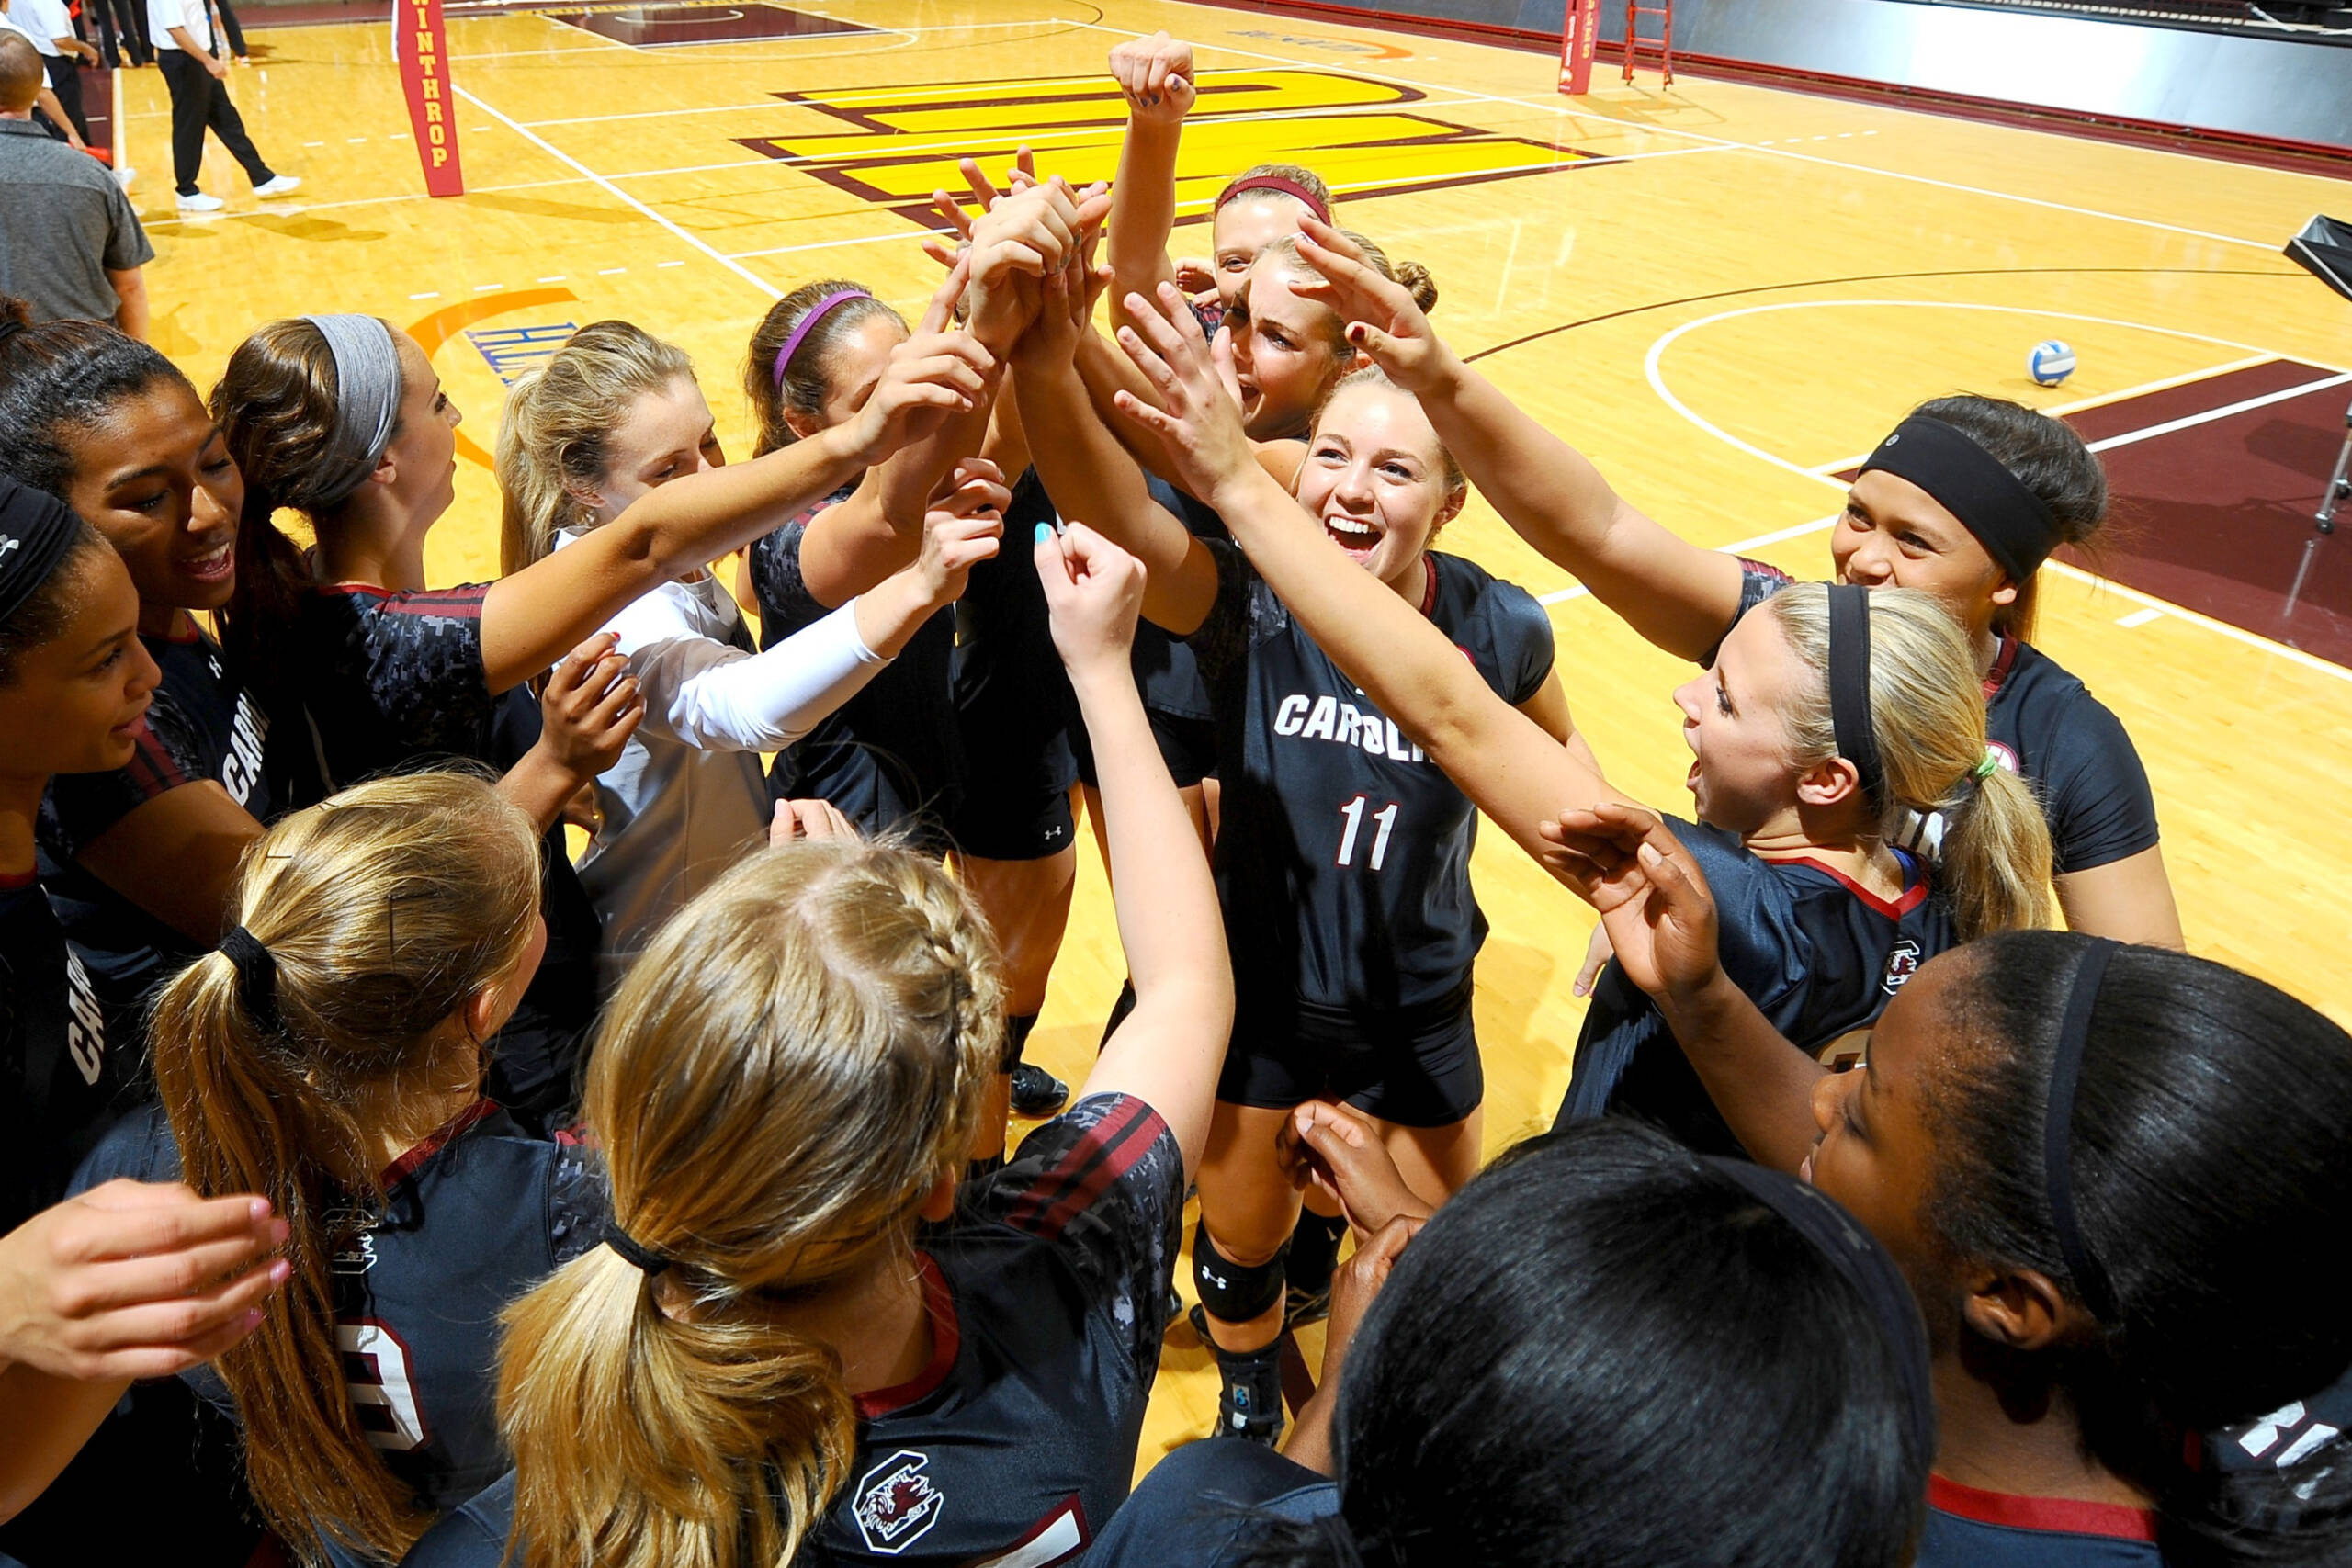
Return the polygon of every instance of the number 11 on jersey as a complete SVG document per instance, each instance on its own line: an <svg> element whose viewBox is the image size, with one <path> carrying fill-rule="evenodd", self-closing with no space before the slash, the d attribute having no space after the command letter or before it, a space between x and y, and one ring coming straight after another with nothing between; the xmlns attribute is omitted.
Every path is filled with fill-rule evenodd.
<svg viewBox="0 0 2352 1568"><path fill-rule="evenodd" d="M1368 796L1360 792L1339 808L1345 823L1335 862L1340 868L1352 865ZM1392 801L1372 815L1372 820L1376 826L1367 862L1370 870L1376 872L1382 869L1395 823L1400 808L1398 803Z"/></svg>

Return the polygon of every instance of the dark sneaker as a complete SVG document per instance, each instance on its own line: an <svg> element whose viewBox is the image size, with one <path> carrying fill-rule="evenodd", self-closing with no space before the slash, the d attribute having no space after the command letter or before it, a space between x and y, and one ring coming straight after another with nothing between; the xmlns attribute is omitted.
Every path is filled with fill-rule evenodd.
<svg viewBox="0 0 2352 1568"><path fill-rule="evenodd" d="M1041 1118L1057 1112L1069 1101L1069 1087L1039 1066L1026 1062L1016 1065L1011 1076L1011 1107L1015 1113L1029 1118Z"/></svg>
<svg viewBox="0 0 2352 1568"><path fill-rule="evenodd" d="M1295 1327L1328 1319L1330 1311L1331 1292L1328 1282L1321 1290L1310 1292L1295 1284L1287 1288L1285 1295L1285 1327Z"/></svg>
<svg viewBox="0 0 2352 1568"><path fill-rule="evenodd" d="M1217 1435L1254 1442L1271 1448L1278 1445L1284 1427L1283 1399L1282 1383L1281 1340L1259 1351L1238 1355L1219 1351L1216 1358L1222 1383Z"/></svg>

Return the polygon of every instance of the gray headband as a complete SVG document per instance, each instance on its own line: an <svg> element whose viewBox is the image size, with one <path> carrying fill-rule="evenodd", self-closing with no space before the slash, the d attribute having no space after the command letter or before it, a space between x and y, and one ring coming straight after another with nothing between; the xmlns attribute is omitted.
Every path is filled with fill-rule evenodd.
<svg viewBox="0 0 2352 1568"><path fill-rule="evenodd" d="M361 314L305 315L330 348L337 379L336 427L326 462L329 470L313 490L313 504L330 509L352 495L374 470L391 435L401 395L401 370L391 330L377 317Z"/></svg>

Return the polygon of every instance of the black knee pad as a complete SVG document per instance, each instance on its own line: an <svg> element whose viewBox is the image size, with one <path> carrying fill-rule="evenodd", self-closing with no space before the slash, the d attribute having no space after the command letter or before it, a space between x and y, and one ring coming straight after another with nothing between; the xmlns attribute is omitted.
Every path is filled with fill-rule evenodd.
<svg viewBox="0 0 2352 1568"><path fill-rule="evenodd" d="M1196 1224L1193 1239L1193 1272L1200 1302L1211 1316L1231 1323L1246 1323L1260 1317L1282 1300L1285 1289L1284 1258L1288 1244L1264 1263L1249 1266L1237 1265L1216 1251L1204 1224Z"/></svg>

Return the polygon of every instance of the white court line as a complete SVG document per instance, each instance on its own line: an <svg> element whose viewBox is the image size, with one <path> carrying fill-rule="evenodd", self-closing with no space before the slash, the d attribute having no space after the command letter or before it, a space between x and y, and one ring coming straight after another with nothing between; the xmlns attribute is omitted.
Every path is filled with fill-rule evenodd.
<svg viewBox="0 0 2352 1568"><path fill-rule="evenodd" d="M2166 612L2154 608L2144 608L2117 618L2115 625L2129 629L2135 629L2162 617Z"/></svg>
<svg viewBox="0 0 2352 1568"><path fill-rule="evenodd" d="M1856 173L1877 175L2134 225L2276 253L2278 246L2268 241L2259 241L1921 175L1853 164L1778 146L1762 146L1667 126L1621 119L1607 115L1561 107L1557 112L1605 123L1625 130L1644 130L1815 164ZM1334 62L1309 62L1216 43L1199 47L1300 68L1330 70L1338 68ZM1364 63L1351 63L1345 69L1430 91L1472 93L1470 89L1443 87ZM1476 94L1478 100L1530 107L1547 107L1543 100L1492 94ZM1128 38L1149 36L1099 22L1080 26Z"/></svg>
<svg viewBox="0 0 2352 1568"><path fill-rule="evenodd" d="M599 175L492 107L466 87L452 83L452 90L463 99L490 115L558 161L578 172L609 194L748 283L771 299L780 298L784 292L625 191L608 178Z"/></svg>
<svg viewBox="0 0 2352 1568"><path fill-rule="evenodd" d="M1653 390L1690 423L1754 457L1802 478L1844 491L1844 481L1770 453L1725 432L1695 413L1666 387L1657 367L1664 348L1695 327L1731 317L1824 305L1903 305L1936 308L2010 310L2012 307L1939 302L1880 300L1876 301L1793 301L1747 307L1688 322L1660 336L1645 357L1645 370ZM2333 678L2352 682L2352 670L2107 578L2052 558L2043 564L2046 570L2118 594L2133 603ZM2063 320L2077 320L2137 328L2252 352L2262 352L2256 345L2143 323L2056 312L2028 312ZM2296 389L2290 395L2352 381L2352 373L2340 372L2330 380ZM2143 438L2143 433L2127 433L2095 445L2095 449L2105 449ZM1835 518L1800 525L1779 536L1787 537L1829 526ZM2149 429L2147 435L2202 421L2194 418ZM1729 547L1759 547L1754 542Z"/></svg>
<svg viewBox="0 0 2352 1568"><path fill-rule="evenodd" d="M2352 374L2340 374L2247 400L2088 444L2093 452L2103 452L2299 397L2352 383Z"/></svg>
<svg viewBox="0 0 2352 1568"><path fill-rule="evenodd" d="M270 215L288 217L350 207L381 205L435 199L422 192L344 199L331 202L287 204L249 213L241 212L206 215L208 219L220 217L236 218ZM593 182L584 176L572 176L564 178L469 188L465 196L484 195ZM143 226L152 229L187 221L174 216L141 220Z"/></svg>

